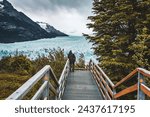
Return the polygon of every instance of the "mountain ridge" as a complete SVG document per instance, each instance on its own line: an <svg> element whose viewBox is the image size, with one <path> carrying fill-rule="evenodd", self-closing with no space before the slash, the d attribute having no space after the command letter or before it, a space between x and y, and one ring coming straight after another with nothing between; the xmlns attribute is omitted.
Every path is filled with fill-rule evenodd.
<svg viewBox="0 0 150 117"><path fill-rule="evenodd" d="M18 42L29 41L36 40L44 38L53 38L59 36L59 35L49 33L38 25L38 24L31 19L22 12L17 11L13 6L11 6L13 5L6 0L2 0L4 1L0 1L0 43L9 43Z"/></svg>
<svg viewBox="0 0 150 117"><path fill-rule="evenodd" d="M45 22L37 22L39 21L35 22L41 26L41 28L42 28L48 32L49 33L54 34L52 35L63 36L68 36L68 35L56 29L52 26Z"/></svg>

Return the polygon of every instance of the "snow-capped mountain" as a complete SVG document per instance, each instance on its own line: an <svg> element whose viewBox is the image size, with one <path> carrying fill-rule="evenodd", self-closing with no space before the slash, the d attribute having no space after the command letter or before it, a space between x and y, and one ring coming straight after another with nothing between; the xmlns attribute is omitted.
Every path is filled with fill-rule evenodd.
<svg viewBox="0 0 150 117"><path fill-rule="evenodd" d="M17 42L28 41L40 39L45 38L50 38L58 36L59 35L49 33L42 28L35 22L33 21L27 16L23 13L22 12L18 12L7 0L1 0L0 3L0 43L8 43Z"/></svg>
<svg viewBox="0 0 150 117"><path fill-rule="evenodd" d="M49 33L53 35L62 36L68 36L68 35L56 29L52 26L47 23L43 22L37 22L41 27L42 28L48 32Z"/></svg>

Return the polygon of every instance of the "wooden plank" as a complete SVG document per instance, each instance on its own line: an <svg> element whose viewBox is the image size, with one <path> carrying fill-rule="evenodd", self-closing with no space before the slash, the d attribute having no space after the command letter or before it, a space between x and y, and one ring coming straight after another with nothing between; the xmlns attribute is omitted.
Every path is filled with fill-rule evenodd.
<svg viewBox="0 0 150 117"><path fill-rule="evenodd" d="M107 81L110 83L111 87L114 87L114 85L112 81L110 79L105 73L98 65L94 63L97 68Z"/></svg>
<svg viewBox="0 0 150 117"><path fill-rule="evenodd" d="M140 87L143 92L148 96L150 97L150 88L149 88L143 84L141 84Z"/></svg>
<svg viewBox="0 0 150 117"><path fill-rule="evenodd" d="M50 90L55 94L56 97L58 95L57 91L49 81Z"/></svg>
<svg viewBox="0 0 150 117"><path fill-rule="evenodd" d="M58 99L61 99L63 95L65 89L66 79L68 76L70 71L69 70L69 59L68 59L63 70L58 82L59 84L58 93L59 95Z"/></svg>
<svg viewBox="0 0 150 117"><path fill-rule="evenodd" d="M81 70L86 71L88 69L84 68L76 68L73 70Z"/></svg>
<svg viewBox="0 0 150 117"><path fill-rule="evenodd" d="M92 75L94 80L95 80L99 90L101 92L102 96L105 100L107 100L106 96L104 94L103 90L100 88L102 87L100 83L97 81L95 76L94 75L93 73Z"/></svg>
<svg viewBox="0 0 150 117"><path fill-rule="evenodd" d="M99 89L104 99L107 100L107 98L104 94L104 93L100 87Z"/></svg>
<svg viewBox="0 0 150 117"><path fill-rule="evenodd" d="M59 84L55 74L54 73L52 68L51 67L52 66L49 66L50 68L50 76L53 80L55 83L58 88L59 86Z"/></svg>
<svg viewBox="0 0 150 117"><path fill-rule="evenodd" d="M137 84L134 85L129 87L125 89L114 95L115 100L116 99L122 96L135 91L138 89Z"/></svg>
<svg viewBox="0 0 150 117"><path fill-rule="evenodd" d="M137 73L137 69L136 69L133 71L124 78L117 83L113 88L116 88L117 87L126 81L132 78L132 76L133 76Z"/></svg>
<svg viewBox="0 0 150 117"><path fill-rule="evenodd" d="M132 76L133 76L138 72L139 72L145 76L150 77L150 71L146 70L142 68L137 68L129 74L115 85L114 88L115 88L120 85L124 82L132 78Z"/></svg>
<svg viewBox="0 0 150 117"><path fill-rule="evenodd" d="M100 84L101 84L101 89L103 89L103 93L104 92L106 97L107 97L108 100L111 100L111 97L109 95L107 90L104 86L104 85L100 80L97 75L95 71L94 72L95 76Z"/></svg>
<svg viewBox="0 0 150 117"><path fill-rule="evenodd" d="M69 77L67 78L67 82L66 82L67 84L62 99L67 100L99 100L103 99L103 98L100 93L95 81L94 81L91 73L89 72L91 71L79 71L81 70L77 71L75 69L75 71L70 73Z"/></svg>
<svg viewBox="0 0 150 117"><path fill-rule="evenodd" d="M69 70L67 70L69 66L69 59L68 59L63 70L59 79L58 83L61 84L61 83L64 78L65 73L66 75L66 71L69 72Z"/></svg>
<svg viewBox="0 0 150 117"><path fill-rule="evenodd" d="M93 76L95 80L99 90L101 93L104 99L107 100L107 97L105 95L103 90L102 89L102 85L104 84L100 83L98 82L100 82L98 78L98 80L96 80L96 77L93 73Z"/></svg>
<svg viewBox="0 0 150 117"><path fill-rule="evenodd" d="M95 71L99 78L101 79L107 90L111 96L112 98L113 96L113 91L111 89L102 76L102 75L99 74L97 70Z"/></svg>
<svg viewBox="0 0 150 117"><path fill-rule="evenodd" d="M46 73L50 70L50 66L48 65L47 65L43 68L37 73L33 76L27 81L19 88L12 94L5 100L19 100L23 98L30 90L40 79L44 77Z"/></svg>
<svg viewBox="0 0 150 117"><path fill-rule="evenodd" d="M47 86L48 85L48 81L45 81L43 84L32 98L31 100L38 100L41 96L41 95Z"/></svg>
<svg viewBox="0 0 150 117"><path fill-rule="evenodd" d="M145 76L150 77L150 71L147 70L142 68L137 68L137 71L144 75Z"/></svg>

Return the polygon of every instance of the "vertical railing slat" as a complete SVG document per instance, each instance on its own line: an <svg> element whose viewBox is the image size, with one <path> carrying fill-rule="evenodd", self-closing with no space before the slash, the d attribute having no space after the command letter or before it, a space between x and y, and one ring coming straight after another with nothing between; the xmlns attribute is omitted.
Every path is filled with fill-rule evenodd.
<svg viewBox="0 0 150 117"><path fill-rule="evenodd" d="M138 73L138 84L137 97L138 100L145 100L145 95L143 91L141 89L141 84L144 83L144 77L139 71Z"/></svg>

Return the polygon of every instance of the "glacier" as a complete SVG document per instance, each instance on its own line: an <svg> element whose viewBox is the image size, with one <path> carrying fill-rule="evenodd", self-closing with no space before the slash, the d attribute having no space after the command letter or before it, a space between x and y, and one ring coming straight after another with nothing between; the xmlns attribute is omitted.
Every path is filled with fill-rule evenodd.
<svg viewBox="0 0 150 117"><path fill-rule="evenodd" d="M69 36L67 37L59 37L48 39L44 39L32 41L20 42L12 43L8 44L4 44L0 43L0 58L5 57L3 56L15 55L16 53L16 51L20 53L28 56L29 58L34 59L39 56L38 55L38 54L42 55L46 55L48 54L47 51L53 49L57 49L59 48L64 49L65 56L71 49L74 52L77 57L78 58L82 52L84 54L86 63L89 62L90 59L93 59L97 57L95 56L94 56L92 48L92 43L85 39L85 37L81 36Z"/></svg>

